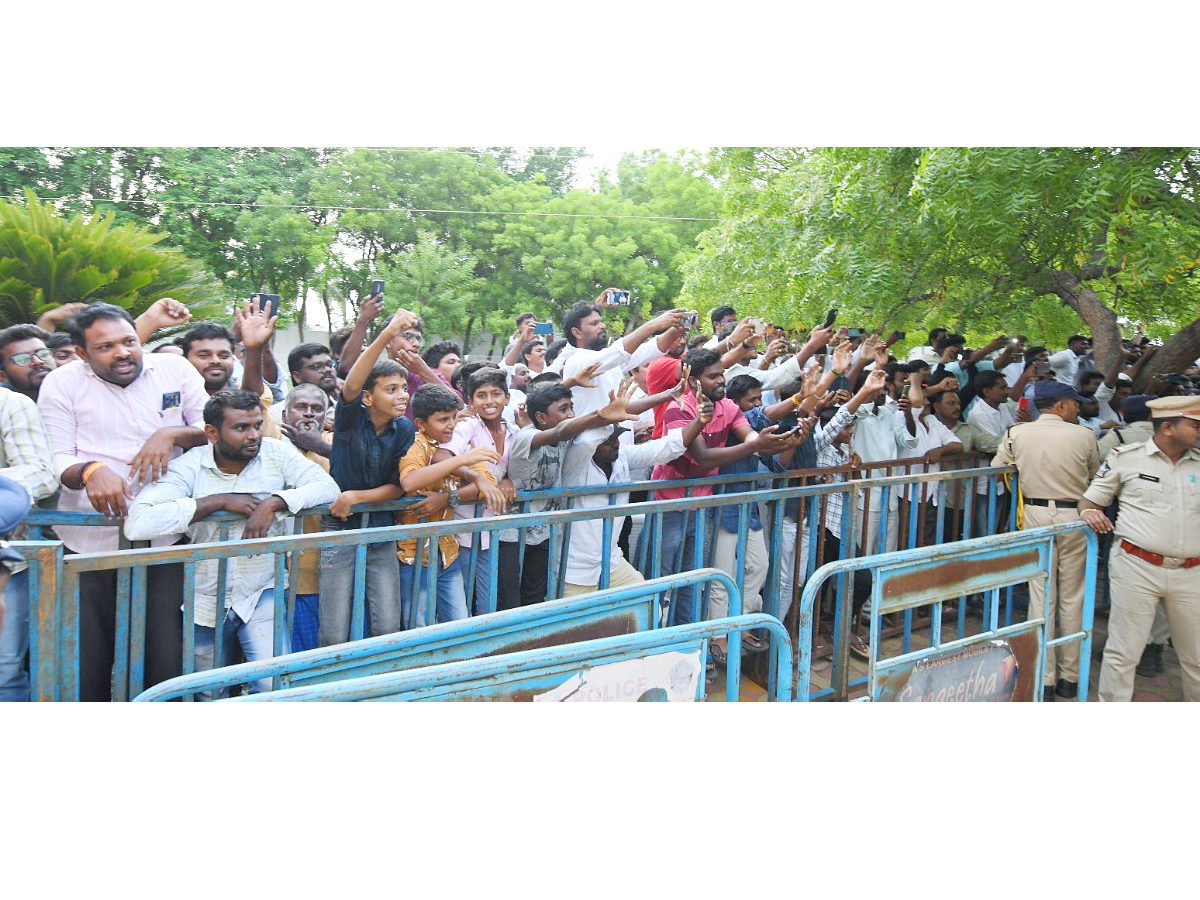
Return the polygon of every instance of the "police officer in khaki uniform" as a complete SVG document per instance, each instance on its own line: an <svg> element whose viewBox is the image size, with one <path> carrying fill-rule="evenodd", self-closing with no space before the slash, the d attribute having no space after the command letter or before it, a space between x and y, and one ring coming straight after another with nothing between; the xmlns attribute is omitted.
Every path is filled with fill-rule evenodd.
<svg viewBox="0 0 1200 900"><path fill-rule="evenodd" d="M1152 441L1117 447L1079 502L1080 514L1097 533L1115 533L1109 564L1112 599L1107 640L1101 666L1099 697L1101 701L1130 701L1132 694L1135 668L1143 652L1159 604L1165 605L1172 640L1180 660L1185 700L1200 701L1200 488L1200 396L1177 396L1148 401L1155 432ZM1116 498L1120 506L1115 528L1102 510Z"/></svg>
<svg viewBox="0 0 1200 900"><path fill-rule="evenodd" d="M1092 430L1076 423L1082 398L1071 386L1054 381L1039 381L1034 386L1034 403L1040 415L1035 421L1010 426L992 462L995 466L1015 464L1024 498L1023 530L1079 520L1075 507L1099 465L1096 439ZM1064 634L1080 632L1082 625L1087 540L1082 531L1057 537L1055 542L1054 601L1045 613L1048 641L1056 636L1056 616ZM1072 642L1047 648L1043 700L1077 697L1080 643ZM1028 619L1042 617L1045 600L1045 585L1039 581L1030 581Z"/></svg>
<svg viewBox="0 0 1200 900"><path fill-rule="evenodd" d="M1102 465L1114 449L1129 444L1150 442L1153 438L1153 426L1150 418L1151 412L1146 402L1156 398L1152 393L1128 396L1121 401L1121 413L1127 424L1106 431L1098 440L1099 453ZM1165 671L1162 655L1169 636L1169 626L1164 608L1160 605L1157 610L1148 643L1136 670L1139 675L1152 678ZM1102 552L1109 548L1102 544Z"/></svg>

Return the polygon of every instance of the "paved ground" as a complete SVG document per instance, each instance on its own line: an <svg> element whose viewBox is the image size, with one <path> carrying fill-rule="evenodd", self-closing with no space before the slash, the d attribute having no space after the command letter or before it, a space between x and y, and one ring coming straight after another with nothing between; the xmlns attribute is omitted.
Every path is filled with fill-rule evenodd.
<svg viewBox="0 0 1200 900"><path fill-rule="evenodd" d="M1153 678L1147 678L1139 675L1135 677L1134 702L1183 701L1178 657L1169 644L1163 655L1166 672ZM1097 700L1096 688L1098 683L1101 654L1107 627L1107 610L1099 610L1096 617L1093 642L1093 658L1089 682L1089 702ZM740 696L743 701L766 701L766 691L744 672ZM812 678L814 688L828 687L831 668L829 657L815 661ZM718 670L718 679L708 685L707 692L709 701L720 701L725 698L723 667ZM928 645L928 628L921 630L914 624L912 645L914 649ZM866 663L851 656L852 680L866 675ZM902 639L895 637L885 640L885 651L890 655L900 653ZM981 626L980 617L967 614L967 633L978 632ZM1014 621L1020 621L1022 614L1014 614ZM864 692L860 689L853 696L860 696Z"/></svg>

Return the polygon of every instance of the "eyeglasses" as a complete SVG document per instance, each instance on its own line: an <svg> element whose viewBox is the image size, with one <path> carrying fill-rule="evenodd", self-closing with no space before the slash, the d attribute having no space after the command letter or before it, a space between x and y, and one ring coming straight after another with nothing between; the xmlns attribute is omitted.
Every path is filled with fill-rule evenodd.
<svg viewBox="0 0 1200 900"><path fill-rule="evenodd" d="M424 338L421 333L413 331L405 331L399 336L412 343L423 343Z"/></svg>
<svg viewBox="0 0 1200 900"><path fill-rule="evenodd" d="M26 367L30 365L34 358L40 361L45 361L53 356L53 350L49 348L45 348L29 353L17 353L7 359L20 367Z"/></svg>
<svg viewBox="0 0 1200 900"><path fill-rule="evenodd" d="M324 361L326 362L305 364L301 368L315 372L330 371L333 367L332 361Z"/></svg>

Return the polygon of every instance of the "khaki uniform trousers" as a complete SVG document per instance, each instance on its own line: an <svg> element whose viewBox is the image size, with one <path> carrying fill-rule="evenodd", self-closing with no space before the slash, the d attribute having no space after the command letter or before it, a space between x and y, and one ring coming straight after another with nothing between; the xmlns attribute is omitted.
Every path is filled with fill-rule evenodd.
<svg viewBox="0 0 1200 900"><path fill-rule="evenodd" d="M1048 641L1060 635L1081 631L1087 549L1087 536L1079 532L1060 536L1055 539L1055 569L1050 575L1055 601L1045 613ZM1079 679L1080 642L1071 642L1055 647L1048 647L1046 651L1045 685L1054 686L1056 677L1076 683ZM1034 506L1026 504L1024 508L1024 529L1028 529L1078 521L1078 514L1074 506ZM1040 581L1029 581L1028 619L1042 617L1045 604L1045 587Z"/></svg>
<svg viewBox="0 0 1200 900"><path fill-rule="evenodd" d="M1119 539L1114 542L1109 561L1111 600L1107 639L1102 660L1098 692L1100 701L1130 701L1133 693L1135 670L1151 634L1157 613L1165 609L1172 641L1180 661L1184 696L1187 701L1200 701L1200 566L1187 569L1158 566L1122 551Z"/></svg>
<svg viewBox="0 0 1200 900"><path fill-rule="evenodd" d="M619 552L616 556L610 558L609 588L617 588L644 581L644 577ZM599 591L598 583L586 586L568 583L564 583L564 598Z"/></svg>

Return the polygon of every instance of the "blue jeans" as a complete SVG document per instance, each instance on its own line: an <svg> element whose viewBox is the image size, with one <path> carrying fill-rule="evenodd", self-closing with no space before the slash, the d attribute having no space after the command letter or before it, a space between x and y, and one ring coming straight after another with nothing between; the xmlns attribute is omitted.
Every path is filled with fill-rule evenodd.
<svg viewBox="0 0 1200 900"><path fill-rule="evenodd" d="M319 559L319 646L340 644L350 640L351 604L353 593L355 547L321 548ZM375 636L397 632L402 628L401 610L398 593L399 562L396 553L396 541L370 544L367 549L365 599L369 609L370 635Z"/></svg>
<svg viewBox="0 0 1200 900"><path fill-rule="evenodd" d="M30 678L25 666L25 658L29 648L29 568L11 576L4 591L4 600L7 607L0 636L0 702L28 702L30 698Z"/></svg>
<svg viewBox="0 0 1200 900"><path fill-rule="evenodd" d="M463 557L461 553L452 563L438 571L436 589L436 617L438 622L446 622L468 618L468 613L461 569ZM402 619L407 623L410 619L410 607L415 600L416 608L411 610L413 628L426 626L427 587L428 567L422 567L419 589L414 593L413 580L416 566L400 564L400 581L402 612ZM441 552L430 554L431 564L440 565Z"/></svg>
<svg viewBox="0 0 1200 900"><path fill-rule="evenodd" d="M313 649L319 646L319 594L297 594L295 598L292 637L291 641L293 652Z"/></svg>
<svg viewBox="0 0 1200 900"><path fill-rule="evenodd" d="M262 592L248 622L243 622L232 609L227 612L222 624L223 660L226 665L234 663L239 644L246 663L273 658L274 588L268 588ZM215 629L205 626L195 625L195 671L212 670L215 655L214 650ZM249 693L268 692L271 688L271 678L267 677L249 683ZM285 628L282 652L286 654L290 652L290 641ZM195 700L202 701L211 699L211 692L201 692L196 695ZM221 696L228 696L228 689L222 689Z"/></svg>
<svg viewBox="0 0 1200 900"><path fill-rule="evenodd" d="M481 549L478 553L475 564L474 595L472 599L474 615L481 615L488 612L488 598L490 574L490 550ZM469 576L472 556L474 552L472 548L460 548L460 565L464 586ZM497 547L497 561L499 556Z"/></svg>
<svg viewBox="0 0 1200 900"><path fill-rule="evenodd" d="M693 510L662 513L662 519L659 576L690 571L696 567L694 560L697 513ZM672 601L668 624L675 625L691 623L700 617L699 596L695 586L677 589ZM682 564L677 564L677 558L682 544L683 550ZM648 539L648 527L643 529L642 539ZM684 525L685 514L687 518L686 531ZM702 555L701 566L705 564Z"/></svg>

